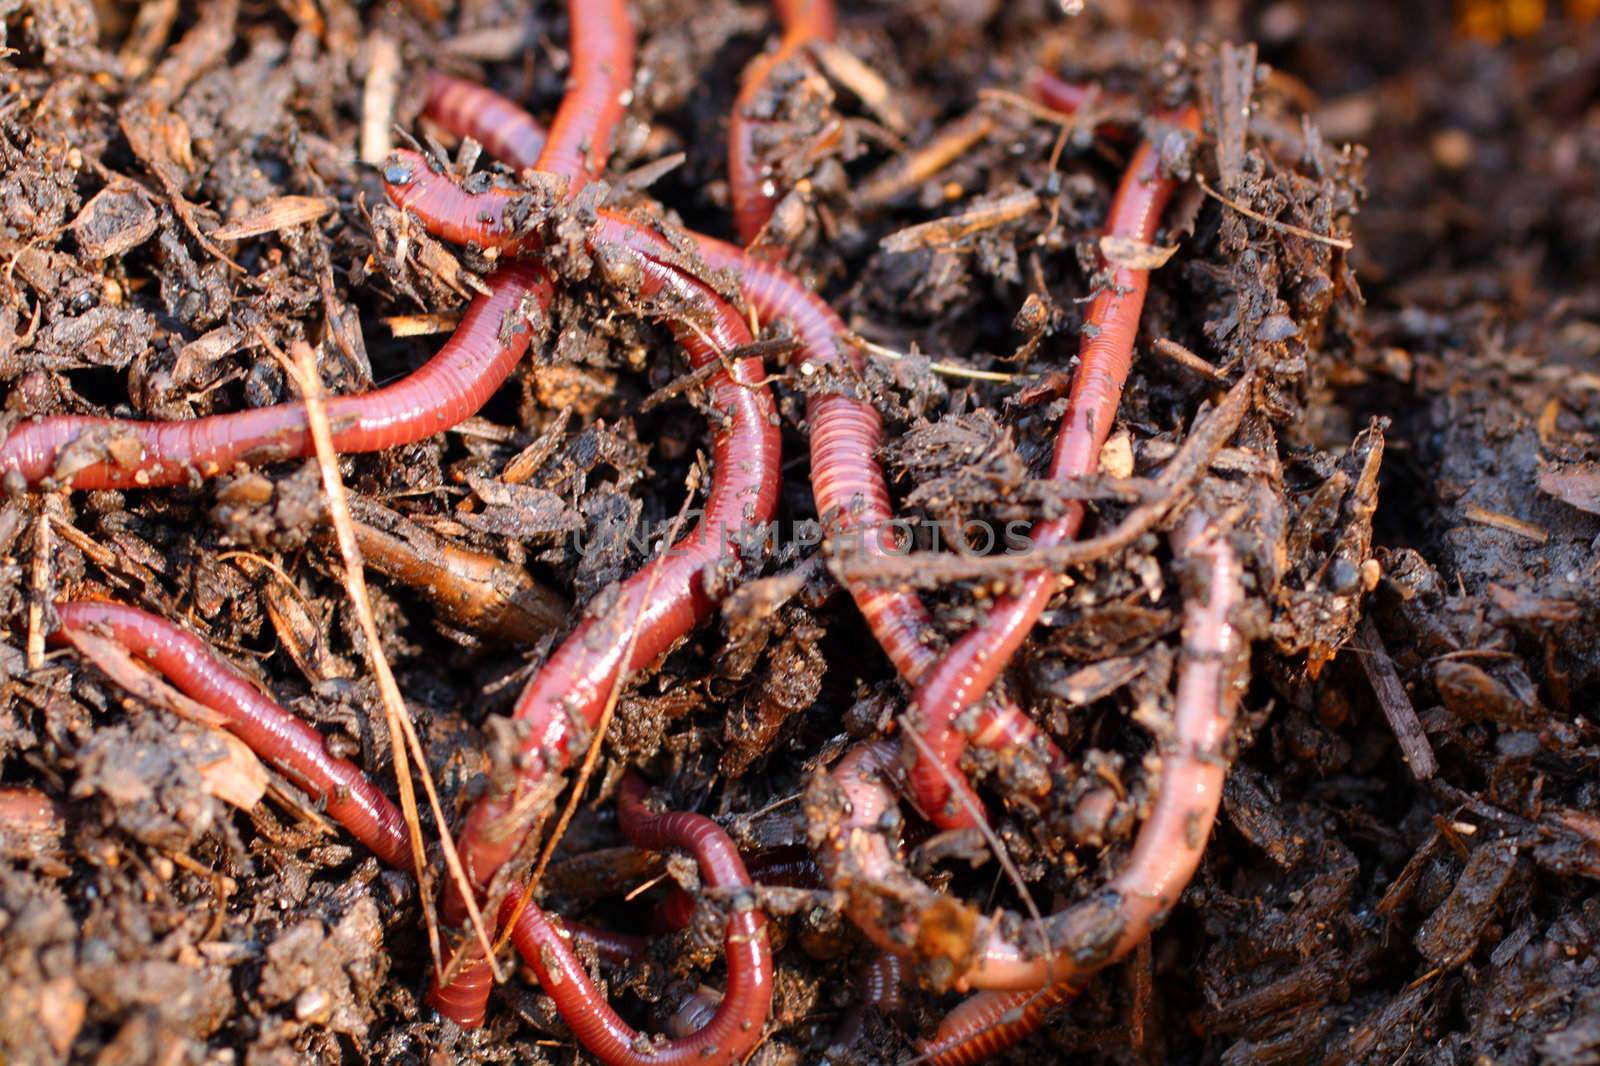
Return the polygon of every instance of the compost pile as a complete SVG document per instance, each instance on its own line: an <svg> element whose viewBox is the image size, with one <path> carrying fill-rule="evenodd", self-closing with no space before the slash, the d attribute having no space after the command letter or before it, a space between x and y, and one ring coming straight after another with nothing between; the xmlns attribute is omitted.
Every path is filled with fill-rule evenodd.
<svg viewBox="0 0 1600 1066"><path fill-rule="evenodd" d="M703 261L687 230L741 242L745 201L726 154L742 72L777 42L767 4L635 0L636 66L603 171L574 197L485 136L486 152L428 103L430 73L485 86L548 119L574 74L572 20L559 2L1 0L0 441L62 414L182 421L327 397L334 440L353 431L337 405L409 375L442 348L468 308L541 283L508 246L444 239L427 196L497 192L553 285L515 329L496 317L480 334L516 364L481 407L378 450L256 449L162 483L121 430L84 434L31 471L7 465L0 502L0 1063L593 1062L569 1011L512 955L478 1030L441 1018L427 997L436 961L472 935L435 919L451 880L435 813L419 797L425 883L400 842L381 858L340 828L336 796L260 757L139 661L154 652L56 606L114 600L195 633L395 798L401 783L373 651L391 665L450 830L545 756L506 716L576 625L583 654L632 653L625 609L722 479L771 477L737 504L772 521L690 575L710 617L590 702L557 717L570 755L523 802L537 907L578 927L642 934L620 962L580 935L577 963L635 1030L683 1037L705 1025L730 977L723 936L751 906L766 913L773 1003L744 1044L753 1063L902 1063L937 1048L993 928L1023 944L1052 912L1076 914L1044 954L1084 973L1000 1019L1038 1030L995 1057L1016 1062L1600 1063L1600 582L1600 33L1583 4L1365 4L874 0L840 5L838 27L775 64L756 106L770 181L753 253L794 273L842 319L837 361L809 363L807 334ZM914 659L982 634L1043 560L1054 573L990 704L946 723L971 742L930 779L924 693L880 646L870 597L916 594L927 609ZM835 400L882 419L883 443L845 460L885 470L904 552L850 551L849 508L819 515L818 412ZM1049 476L1074 374L1133 275L1149 277L1131 376L1083 476ZM698 812L744 855L755 889L731 894L675 846L639 846L622 801L644 780L651 810ZM1170 196L1154 242L1104 234L1121 175L1140 161ZM1180 782L1221 781L1219 812L1141 841ZM1150 842L1180 875L1171 898L1118 893ZM1082 515L1078 543L1019 555L1014 535ZM1204 674L1216 746L1188 738ZM873 790L880 757L887 811L857 825ZM341 533L366 557L364 589L345 563ZM904 864L882 874L867 845L883 840ZM780 456L722 447L747 430Z"/></svg>

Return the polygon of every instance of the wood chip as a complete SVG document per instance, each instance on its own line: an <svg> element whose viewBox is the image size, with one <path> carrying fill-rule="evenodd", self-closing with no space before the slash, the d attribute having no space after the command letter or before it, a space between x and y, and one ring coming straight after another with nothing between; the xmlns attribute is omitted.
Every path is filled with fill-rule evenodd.
<svg viewBox="0 0 1600 1066"><path fill-rule="evenodd" d="M819 64L828 77L857 96L882 124L903 137L909 130L910 123L899 103L897 95L884 79L870 66L845 49L831 42L817 41L810 46Z"/></svg>
<svg viewBox="0 0 1600 1066"><path fill-rule="evenodd" d="M392 336L397 337L425 336L453 331L459 323L462 316L458 313L424 313L418 314L388 316L380 320L389 328Z"/></svg>
<svg viewBox="0 0 1600 1066"><path fill-rule="evenodd" d="M978 233L1018 220L1038 208L1040 202L1037 192L1022 190L976 206L960 214L911 226L885 236L880 243L887 252L901 253L952 244Z"/></svg>
<svg viewBox="0 0 1600 1066"><path fill-rule="evenodd" d="M238 240L308 224L321 218L333 209L335 203L329 198L288 195L271 199L258 206L243 217L220 227L212 232L211 237L217 240Z"/></svg>
<svg viewBox="0 0 1600 1066"><path fill-rule="evenodd" d="M1406 762L1414 778L1424 780L1432 778L1438 771L1437 761L1414 707L1375 626L1369 617L1364 617L1358 625L1353 642L1360 663L1399 744Z"/></svg>
<svg viewBox="0 0 1600 1066"><path fill-rule="evenodd" d="M1494 528L1523 537L1536 543L1542 544L1548 541L1548 535L1542 528L1513 516L1489 510L1476 505L1467 505L1464 509L1464 515L1469 521Z"/></svg>
<svg viewBox="0 0 1600 1066"><path fill-rule="evenodd" d="M1237 191L1242 178L1257 63L1257 52L1254 43L1243 47L1225 42L1221 47L1216 76L1217 126L1216 154L1219 183L1222 189L1230 193Z"/></svg>
<svg viewBox="0 0 1600 1066"><path fill-rule="evenodd" d="M142 189L130 184L113 184L103 189L88 202L73 221L70 228L84 255L91 259L105 259L125 254L154 235L158 227L157 213Z"/></svg>
<svg viewBox="0 0 1600 1066"><path fill-rule="evenodd" d="M1162 268L1178 251L1177 246L1165 247L1150 244L1130 238L1108 234L1101 237L1099 246L1102 255L1109 264L1131 270L1152 271Z"/></svg>
<svg viewBox="0 0 1600 1066"><path fill-rule="evenodd" d="M1572 507L1593 514L1600 514L1600 463L1589 462L1578 464L1561 469L1546 469L1539 472L1537 482L1539 491L1556 498Z"/></svg>

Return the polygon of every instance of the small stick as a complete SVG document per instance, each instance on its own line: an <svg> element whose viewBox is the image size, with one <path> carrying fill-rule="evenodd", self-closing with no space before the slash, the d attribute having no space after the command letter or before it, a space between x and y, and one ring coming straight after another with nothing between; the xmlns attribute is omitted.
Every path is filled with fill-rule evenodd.
<svg viewBox="0 0 1600 1066"><path fill-rule="evenodd" d="M1438 770L1437 760L1407 692L1377 629L1369 616L1363 616L1354 635L1353 643L1358 653L1357 658L1365 672L1387 721L1394 733L1410 770L1415 779L1422 781L1432 778Z"/></svg>
<svg viewBox="0 0 1600 1066"><path fill-rule="evenodd" d="M1353 242L1347 239L1323 234L1265 216L1213 189L1202 176L1195 174L1195 180L1201 189L1216 200L1240 214L1270 228L1347 251L1352 250L1354 246Z"/></svg>
<svg viewBox="0 0 1600 1066"><path fill-rule="evenodd" d="M855 193L856 201L865 206L878 206L886 203L934 176L990 135L996 126L993 117L982 109L969 112L939 130L930 141L909 153L887 163L866 177Z"/></svg>
<svg viewBox="0 0 1600 1066"><path fill-rule="evenodd" d="M426 869L426 854L407 754L407 744L417 760L417 767L436 820L447 868L464 891L474 930L486 952L489 948L489 935L459 859L422 748L381 645L364 578L364 565L355 534L346 493L337 465L337 454L313 351L301 341L295 345L293 361L279 356L303 395L308 423L328 499L330 512L345 570L346 588L361 627L384 706L400 793L436 971L441 967L440 944Z"/></svg>
<svg viewBox="0 0 1600 1066"><path fill-rule="evenodd" d="M1219 369L1183 345L1168 338L1162 338L1155 341L1153 347L1154 352L1181 367L1205 379L1213 382L1222 380L1222 375Z"/></svg>
<svg viewBox="0 0 1600 1066"><path fill-rule="evenodd" d="M29 670L39 670L44 664L46 631L44 613L48 592L52 543L49 519L41 514L36 520L30 569L31 596L27 608L28 628L26 643L26 659Z"/></svg>

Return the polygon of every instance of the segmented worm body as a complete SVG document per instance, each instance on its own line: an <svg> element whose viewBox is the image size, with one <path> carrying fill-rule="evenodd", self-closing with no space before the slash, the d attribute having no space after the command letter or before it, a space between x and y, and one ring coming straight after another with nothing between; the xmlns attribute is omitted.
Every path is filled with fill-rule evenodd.
<svg viewBox="0 0 1600 1066"><path fill-rule="evenodd" d="M635 35L625 0L568 0L571 65L568 87L534 165L540 170L567 179L570 195L602 172L614 134L625 112L633 79Z"/></svg>
<svg viewBox="0 0 1600 1066"><path fill-rule="evenodd" d="M738 558L741 531L772 518L779 480L779 436L775 409L759 359L736 359L711 377L707 386L711 405L722 414L713 441L714 478L701 521L664 554L621 585L603 616L583 621L553 655L519 700L513 715L524 727L522 783L526 786L567 766L586 728L592 728L620 674L646 666L709 614L713 600L706 583L708 566ZM625 251L637 268L635 296L642 300L668 300L677 308L670 324L695 369L721 364L725 354L751 343L750 331L738 313L704 284L676 268L665 258L654 258L637 250L657 247L658 238L633 225L603 218L590 237L597 254ZM482 889L521 840L496 829L512 811L514 796L489 796L471 811L461 843L463 861L475 886Z"/></svg>
<svg viewBox="0 0 1600 1066"><path fill-rule="evenodd" d="M731 913L724 938L728 983L711 1017L696 1034L665 1042L649 1042L620 1019L590 982L570 979L583 971L567 940L537 908L527 907L513 928L512 941L583 1046L612 1066L667 1066L740 1063L762 1038L773 992L773 974L765 917L751 896L730 900ZM749 889L751 882L740 855L725 831L705 816L684 812L652 813L644 806L645 784L635 774L624 779L619 800L620 826L634 845L652 850L683 849L695 856L705 885L715 890ZM505 920L516 900L509 900L501 915Z"/></svg>
<svg viewBox="0 0 1600 1066"><path fill-rule="evenodd" d="M313 451L304 405L292 403L183 421L150 422L87 416L53 416L20 424L0 444L0 473L16 472L28 485L57 484L78 489L139 488L179 485L231 471L237 462L263 463L307 456ZM551 291L539 269L514 262L489 277L490 294L474 299L451 338L429 362L402 380L363 395L330 397L326 405L337 450L348 453L377 451L435 436L478 411L508 376L536 332L542 332Z"/></svg>
<svg viewBox="0 0 1600 1066"><path fill-rule="evenodd" d="M157 670L188 697L219 714L226 728L302 788L337 822L391 866L405 870L411 866L410 842L401 812L352 762L329 754L319 733L266 696L198 637L154 615L116 603L81 601L56 605L60 626L52 638L61 643L86 630L106 635ZM637 1035L615 1016L573 952L569 937L586 940L604 960L618 962L636 958L644 949L644 940L567 922L563 932L534 904L525 908L512 936L584 1046L612 1066L682 1062L737 1063L761 1037L772 994L772 968L764 916L751 898L734 900L726 932L728 988L704 1029L641 1058ZM729 891L751 888L750 878L730 836L707 817L682 812L652 813L645 806L645 784L634 774L624 780L619 800L620 828L635 846L649 850L685 849L695 856L708 887ZM501 916L507 917L517 901L509 898Z"/></svg>
<svg viewBox="0 0 1600 1066"><path fill-rule="evenodd" d="M922 678L913 698L913 718L921 734L909 783L919 807L941 826L964 824L962 805L951 803L951 779L960 780L959 760L967 738L954 724L956 717L986 694L1029 633L1057 586L1057 574L1045 570L1026 575L1017 594L996 600L979 623L957 641ZM1150 272L1120 263L1107 263L1109 275L1090 305L1063 425L1057 439L1049 476L1065 481L1094 474L1101 450L1109 434L1129 371ZM1114 198L1105 231L1108 236L1151 245L1177 181L1163 173L1158 146L1145 141L1133 157ZM1037 526L1031 539L1035 548L1046 548L1075 537L1086 512L1083 503L1069 500L1062 515ZM1198 112L1190 107L1174 117L1176 127L1198 130Z"/></svg>
<svg viewBox="0 0 1600 1066"><path fill-rule="evenodd" d="M226 728L313 799L330 816L390 866L403 869L410 866L411 849L404 821L397 807L351 761L330 754L320 733L260 692L250 680L219 656L201 638L159 617L132 607L110 602L82 601L57 604L59 627L52 639L66 643L77 631L101 631L164 676L185 695L220 715Z"/></svg>
<svg viewBox="0 0 1600 1066"><path fill-rule="evenodd" d="M810 390L807 410L815 504L837 547L879 555L897 552L893 531L894 513L878 456L883 443L883 422L875 406L859 396L864 369L861 355L843 342L847 329L831 307L788 270L705 234L687 233L709 269L729 272L737 278L741 293L764 326L787 321L800 347L794 366L824 386ZM396 153L409 180L390 194L434 233L456 241L513 252L528 250L535 242L519 235L506 217L517 192L504 188L471 193L426 166L419 155ZM913 685L938 660L937 635L926 607L915 593L851 579L846 586L895 668ZM1052 772L1065 764L1061 751L1014 703L993 700L980 707L972 741L980 747L999 751L1034 750ZM520 124L527 115L499 97L503 105L474 113L429 113L453 133L486 143L501 139L500 124ZM966 803L945 802L941 808L945 825L975 825L979 801L969 791ZM502 161L520 165L521 157L506 157Z"/></svg>
<svg viewBox="0 0 1600 1066"><path fill-rule="evenodd" d="M478 141L495 158L517 168L534 167L547 141L546 129L525 110L503 96L473 82L438 73L428 75L425 109L427 114L447 129L454 131L469 127L476 132L464 135Z"/></svg>
<svg viewBox="0 0 1600 1066"><path fill-rule="evenodd" d="M729 187L734 209L735 229L743 245L755 243L772 215L781 193L771 173L771 168L762 162L762 132L771 126L774 118L763 105L763 94L768 91L770 78L782 64L795 60L814 41L831 41L836 31L836 12L832 0L774 0L773 6L784 32L777 48L759 56L746 67L730 120L728 152Z"/></svg>
<svg viewBox="0 0 1600 1066"><path fill-rule="evenodd" d="M1051 917L1046 924L1055 962L993 941L981 951L972 984L979 984L986 967L993 986L1010 990L981 993L955 1009L920 1050L934 1066L971 1066L1040 1029L1053 1007L1072 998L1090 974L1123 958L1163 922L1197 869L1218 810L1229 761L1228 740L1249 672L1249 648L1233 617L1243 603L1242 564L1226 533L1211 527L1207 516L1196 508L1171 537L1174 554L1188 564L1181 654L1171 738L1160 743L1162 774L1151 813L1140 830L1127 861L1115 877L1091 897Z"/></svg>

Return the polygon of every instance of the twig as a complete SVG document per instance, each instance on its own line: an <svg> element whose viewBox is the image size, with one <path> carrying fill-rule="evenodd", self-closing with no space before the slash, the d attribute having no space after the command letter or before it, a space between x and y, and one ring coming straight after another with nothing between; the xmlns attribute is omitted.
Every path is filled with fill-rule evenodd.
<svg viewBox="0 0 1600 1066"><path fill-rule="evenodd" d="M1195 179L1200 188L1207 194L1242 215L1270 228L1284 232L1346 251L1353 249L1353 242L1347 239L1321 234L1311 230L1270 218L1226 196L1212 188L1198 173Z"/></svg>
<svg viewBox="0 0 1600 1066"><path fill-rule="evenodd" d="M338 470L337 456L313 351L303 342L295 343L293 360L286 359L262 336L263 343L283 362L302 395L345 572L346 590L358 618L384 707L402 808L405 815L436 974L441 970L441 950L426 874L426 856L407 750L413 755L438 827L446 866L462 891L475 933L494 967L489 936L458 854L421 745L381 645L364 578L364 564L355 536L346 493Z"/></svg>
<svg viewBox="0 0 1600 1066"><path fill-rule="evenodd" d="M1100 536L1018 554L969 556L917 551L896 557L841 551L831 562L840 579L931 588L955 581L999 578L1047 570L1056 571L1101 559L1125 548L1161 522L1187 496L1191 486L1206 473L1217 453L1238 428L1253 392L1254 376L1247 373L1187 438L1156 481L1159 494L1132 510L1118 526Z"/></svg>
<svg viewBox="0 0 1600 1066"><path fill-rule="evenodd" d="M26 644L26 661L29 670L37 670L43 667L45 656L46 628L44 615L48 598L52 542L49 519L43 513L36 519L30 568L31 595L27 607L28 629Z"/></svg>
<svg viewBox="0 0 1600 1066"><path fill-rule="evenodd" d="M854 199L866 207L881 205L934 176L991 134L995 126L993 118L982 109L972 111L941 128L930 141L907 154L890 161L867 176L857 188Z"/></svg>
<svg viewBox="0 0 1600 1066"><path fill-rule="evenodd" d="M1209 381L1215 382L1222 380L1223 376L1219 369L1183 345L1168 338L1161 338L1154 342L1153 351L1177 365Z"/></svg>
<svg viewBox="0 0 1600 1066"><path fill-rule="evenodd" d="M1021 375L992 371L977 370L946 362L932 361L927 364L931 372L947 376L1002 383L1015 382ZM875 357L893 360L904 360L907 354L872 342L854 333L846 333L843 339L852 346Z"/></svg>
<svg viewBox="0 0 1600 1066"><path fill-rule="evenodd" d="M1359 653L1357 657L1371 685L1386 718L1395 735L1413 777L1420 781L1432 778L1438 770L1436 758L1411 701L1377 630L1369 615L1361 619L1354 635L1354 643Z"/></svg>
<svg viewBox="0 0 1600 1066"><path fill-rule="evenodd" d="M1035 191L1024 189L988 202L978 204L958 214L917 224L892 232L881 239L880 246L888 253L906 253L955 244L975 235L1025 217L1040 206L1040 198Z"/></svg>

